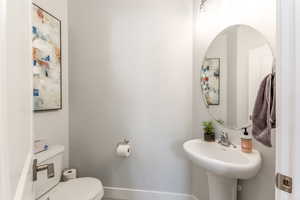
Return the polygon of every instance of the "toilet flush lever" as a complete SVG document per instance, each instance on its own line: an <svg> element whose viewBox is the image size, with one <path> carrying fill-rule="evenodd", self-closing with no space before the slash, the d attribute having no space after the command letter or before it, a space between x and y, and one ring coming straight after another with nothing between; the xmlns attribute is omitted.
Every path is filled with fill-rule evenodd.
<svg viewBox="0 0 300 200"><path fill-rule="evenodd" d="M48 178L53 178L55 175L54 165L53 163L40 165L37 164L37 159L34 159L33 162L33 181L36 181L37 179L37 174L40 170L41 171L47 170L47 174Z"/></svg>

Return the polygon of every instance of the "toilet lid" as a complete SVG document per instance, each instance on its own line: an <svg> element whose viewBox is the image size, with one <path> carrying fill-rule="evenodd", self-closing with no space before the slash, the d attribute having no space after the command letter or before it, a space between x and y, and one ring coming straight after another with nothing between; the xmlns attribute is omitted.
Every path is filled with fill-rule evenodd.
<svg viewBox="0 0 300 200"><path fill-rule="evenodd" d="M97 200L102 198L104 193L102 182L95 178L91 178L85 177L87 178L79 178L73 179L69 181L60 183L50 191L41 197L39 200L44 200L48 199L53 200L92 200L97 199Z"/></svg>

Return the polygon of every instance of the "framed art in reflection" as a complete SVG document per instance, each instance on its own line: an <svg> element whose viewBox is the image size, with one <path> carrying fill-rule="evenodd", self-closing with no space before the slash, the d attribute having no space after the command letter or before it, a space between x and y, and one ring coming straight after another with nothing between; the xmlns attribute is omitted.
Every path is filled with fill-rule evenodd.
<svg viewBox="0 0 300 200"><path fill-rule="evenodd" d="M220 105L220 58L206 58L203 65L201 69L202 73L201 74L201 86L205 100L206 100L207 105Z"/></svg>

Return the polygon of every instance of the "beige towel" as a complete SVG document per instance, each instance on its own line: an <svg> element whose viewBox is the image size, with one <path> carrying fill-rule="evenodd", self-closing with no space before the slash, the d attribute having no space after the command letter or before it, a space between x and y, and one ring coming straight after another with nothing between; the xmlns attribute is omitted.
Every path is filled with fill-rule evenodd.
<svg viewBox="0 0 300 200"><path fill-rule="evenodd" d="M256 101L254 107L252 118L253 123L252 134L255 139L265 145L269 147L272 147L271 140L271 129L276 127L276 83L275 74L268 74L264 79L261 84L258 92Z"/></svg>

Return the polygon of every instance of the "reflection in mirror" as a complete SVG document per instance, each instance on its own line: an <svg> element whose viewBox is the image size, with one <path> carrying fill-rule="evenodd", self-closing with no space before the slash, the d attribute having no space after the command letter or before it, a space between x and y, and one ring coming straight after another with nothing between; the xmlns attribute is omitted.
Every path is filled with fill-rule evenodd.
<svg viewBox="0 0 300 200"><path fill-rule="evenodd" d="M218 35L208 48L204 61L201 68L201 80L200 80L203 98L210 113L215 120L228 128L237 129L251 124L251 116L259 87L263 78L272 72L273 55L270 46L264 37L257 30L245 25L237 25L228 28Z"/></svg>

